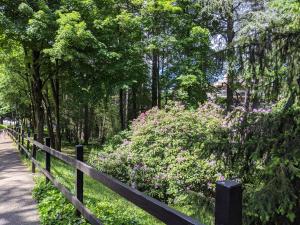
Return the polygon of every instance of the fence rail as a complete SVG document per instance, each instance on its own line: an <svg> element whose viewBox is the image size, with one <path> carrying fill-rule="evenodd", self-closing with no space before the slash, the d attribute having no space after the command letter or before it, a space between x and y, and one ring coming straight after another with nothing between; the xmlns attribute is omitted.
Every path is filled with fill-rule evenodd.
<svg viewBox="0 0 300 225"><path fill-rule="evenodd" d="M32 140L29 133L26 137L24 130L20 131L20 129L15 130L7 128L8 133L16 143L20 151L26 154L32 163L32 172L35 172L36 167L45 175L47 182L52 182L55 187L75 206L77 215L81 215L93 225L102 225L101 220L91 213L89 209L84 206L83 201L83 174L88 176L99 182L126 199L166 224L171 225L203 225L194 219L143 193L99 171L83 162L83 146L79 145L75 146L76 154L76 158L71 157L50 147L50 139L46 138L44 145L35 140L36 134ZM233 181L217 182L216 194L215 225L242 225L242 215L241 194L242 192L241 185ZM76 169L76 184L75 182L76 195L73 195L68 189L55 179L51 173L51 157L55 157ZM40 149L46 153L45 162L45 167L44 169L36 159L36 148ZM30 143L32 144L32 150L29 149ZM25 148L25 139L28 145Z"/></svg>

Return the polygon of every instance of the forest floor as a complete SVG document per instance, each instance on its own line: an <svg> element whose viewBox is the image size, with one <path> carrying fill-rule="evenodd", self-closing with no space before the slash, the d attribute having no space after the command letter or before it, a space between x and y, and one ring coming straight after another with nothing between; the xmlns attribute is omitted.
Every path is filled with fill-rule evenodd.
<svg viewBox="0 0 300 225"><path fill-rule="evenodd" d="M34 184L33 175L29 171L27 167L22 164L19 154L14 145L11 139L3 134L1 134L0 137L0 225L7 225L11 224L18 225L39 225L39 219L36 202L32 199L32 191Z"/></svg>

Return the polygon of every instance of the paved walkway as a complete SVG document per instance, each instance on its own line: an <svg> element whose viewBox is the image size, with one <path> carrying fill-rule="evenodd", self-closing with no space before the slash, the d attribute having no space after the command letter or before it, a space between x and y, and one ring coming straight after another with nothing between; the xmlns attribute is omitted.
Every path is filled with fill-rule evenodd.
<svg viewBox="0 0 300 225"><path fill-rule="evenodd" d="M31 192L34 184L33 177L28 168L21 163L18 151L15 148L13 144L11 139L6 136L0 135L0 225L39 225L39 220L36 203L32 198Z"/></svg>

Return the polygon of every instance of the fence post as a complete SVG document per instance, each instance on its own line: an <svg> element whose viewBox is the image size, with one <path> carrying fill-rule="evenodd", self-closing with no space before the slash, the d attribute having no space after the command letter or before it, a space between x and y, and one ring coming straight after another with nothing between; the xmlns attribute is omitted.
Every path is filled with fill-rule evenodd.
<svg viewBox="0 0 300 225"><path fill-rule="evenodd" d="M25 132L24 129L22 129L21 134L21 143L24 148L24 136ZM21 149L21 153L24 154L25 153L22 147Z"/></svg>
<svg viewBox="0 0 300 225"><path fill-rule="evenodd" d="M225 181L221 181L217 182L216 186L215 219L215 225L241 225L242 223L242 188L241 184L231 180L227 180Z"/></svg>
<svg viewBox="0 0 300 225"><path fill-rule="evenodd" d="M28 137L27 144L27 149L29 153L30 151L30 140L29 142L30 134L30 130L28 130L27 137Z"/></svg>
<svg viewBox="0 0 300 225"><path fill-rule="evenodd" d="M19 152L21 148L20 145L21 144L20 141L21 141L20 130L21 130L19 126L17 130L18 142L18 150Z"/></svg>
<svg viewBox="0 0 300 225"><path fill-rule="evenodd" d="M17 143L19 139L18 140L19 137L18 133L19 135L18 130L20 128L16 127L16 128L15 132L16 130L15 137Z"/></svg>
<svg viewBox="0 0 300 225"><path fill-rule="evenodd" d="M35 144L32 144L32 157L35 161L36 159L36 148ZM35 173L35 165L33 161L32 164L32 173ZM37 134L34 134L34 141L38 140L37 139Z"/></svg>
<svg viewBox="0 0 300 225"><path fill-rule="evenodd" d="M22 130L21 133L21 142L23 146L24 144L24 136L25 132L23 128Z"/></svg>
<svg viewBox="0 0 300 225"><path fill-rule="evenodd" d="M50 160L51 158L50 153L46 152L45 151L46 161L46 170L50 173L51 164ZM50 147L51 143L51 139L48 137L49 138L45 138L46 146L49 147ZM46 177L46 183L50 182L49 181L48 177Z"/></svg>
<svg viewBox="0 0 300 225"><path fill-rule="evenodd" d="M84 183L83 176L83 172L77 169L76 172L76 196L79 201L83 203L83 181ZM76 151L76 159L80 161L83 161L83 146L81 145L76 145L75 149ZM77 209L76 211L76 215L79 216L80 216L80 213Z"/></svg>

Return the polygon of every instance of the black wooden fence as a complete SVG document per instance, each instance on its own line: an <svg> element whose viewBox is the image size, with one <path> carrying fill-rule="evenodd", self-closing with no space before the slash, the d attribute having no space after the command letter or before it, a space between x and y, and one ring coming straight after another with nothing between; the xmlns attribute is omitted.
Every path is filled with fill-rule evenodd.
<svg viewBox="0 0 300 225"><path fill-rule="evenodd" d="M78 216L82 215L89 222L94 225L99 225L103 223L97 217L93 215L89 209L84 206L83 191L83 174L88 176L101 183L113 191L136 205L166 224L171 225L201 225L201 223L157 200L152 198L137 190L97 170L83 162L83 146L78 144L75 148L76 152L76 159L58 151L50 147L50 139L46 137L44 145L36 141L36 134L32 140L29 133L25 135L24 130L17 129L15 130L7 128L7 132L17 144L20 151L28 156L32 163L32 172L35 172L36 167L45 175L47 182L51 181L56 188L74 205ZM216 187L215 214L215 225L242 225L242 187L237 182L228 180L217 182ZM70 165L76 169L76 194L74 195L64 186L53 177L51 173L51 157L54 157ZM44 169L36 159L36 155L37 147L46 153ZM33 148L30 151L30 142ZM25 140L28 142L25 148Z"/></svg>

